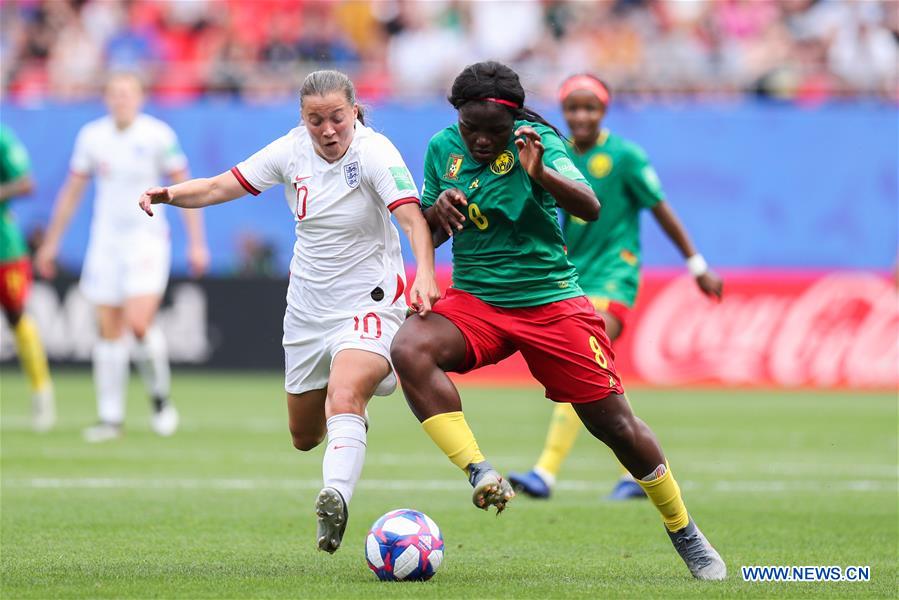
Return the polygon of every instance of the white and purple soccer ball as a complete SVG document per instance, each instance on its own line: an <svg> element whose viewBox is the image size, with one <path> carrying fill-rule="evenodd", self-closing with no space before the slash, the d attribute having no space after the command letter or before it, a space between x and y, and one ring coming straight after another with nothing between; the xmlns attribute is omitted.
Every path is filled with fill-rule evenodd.
<svg viewBox="0 0 899 600"><path fill-rule="evenodd" d="M444 544L439 528L433 520L421 512L409 509L398 509L386 513L373 524L366 538L366 557L369 566L378 578L385 581L425 581L431 578L438 569L443 560Z"/></svg>

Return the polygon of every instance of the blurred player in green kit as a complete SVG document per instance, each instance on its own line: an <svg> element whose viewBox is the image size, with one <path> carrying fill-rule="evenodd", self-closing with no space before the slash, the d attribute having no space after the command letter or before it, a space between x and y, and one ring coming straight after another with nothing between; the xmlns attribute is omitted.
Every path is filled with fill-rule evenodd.
<svg viewBox="0 0 899 600"><path fill-rule="evenodd" d="M640 211L649 209L659 224L684 257L687 268L704 294L720 300L723 287L721 279L711 271L702 255L698 253L674 211L666 201L656 172L639 146L600 127L611 100L610 90L601 80L590 75L576 75L563 82L559 96L566 122L571 132L570 156L593 188L602 205L601 216L591 223L563 212L563 233L567 243L569 260L575 265L579 274L578 282L605 323L608 336L612 342L622 334L638 290L641 254L640 237ZM509 479L515 489L532 497L549 498L562 463L569 453L583 425L570 405L559 403L555 407L544 449L534 468L526 473L509 473ZM617 500L645 497L644 490L623 467L622 475L609 498Z"/></svg>
<svg viewBox="0 0 899 600"><path fill-rule="evenodd" d="M33 426L38 431L48 431L55 423L55 407L53 393L46 356L34 321L24 310L32 279L31 265L24 238L14 222L9 209L9 201L13 198L29 194L33 191L29 159L26 149L9 128L0 125L0 304L14 334L19 360L28 379L32 392Z"/></svg>

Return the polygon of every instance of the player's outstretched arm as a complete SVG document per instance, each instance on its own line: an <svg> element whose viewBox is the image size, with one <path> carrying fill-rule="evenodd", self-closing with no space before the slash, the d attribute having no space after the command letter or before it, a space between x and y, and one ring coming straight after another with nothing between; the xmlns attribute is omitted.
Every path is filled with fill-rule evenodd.
<svg viewBox="0 0 899 600"><path fill-rule="evenodd" d="M34 183L32 178L28 173L4 184L0 184L0 202L15 198L32 194L34 190Z"/></svg>
<svg viewBox="0 0 899 600"><path fill-rule="evenodd" d="M247 192L231 172L227 171L212 178L200 178L190 180L167 187L153 187L144 192L139 199L139 206L149 215L153 217L152 204L169 204L183 208L195 209L226 202L244 196Z"/></svg>
<svg viewBox="0 0 899 600"><path fill-rule="evenodd" d="M695 278L698 286L706 296L714 297L721 300L723 292L723 282L717 274L710 270L704 258L696 249L685 228L671 206L665 201L661 201L652 207L652 213L659 224L668 237L677 247L686 261L688 269Z"/></svg>
<svg viewBox="0 0 899 600"><path fill-rule="evenodd" d="M58 195L54 210L43 241L36 253L34 261L36 269L41 276L48 279L54 277L56 273L55 263L60 242L76 209L81 201L89 179L87 175L71 172L64 183Z"/></svg>
<svg viewBox="0 0 899 600"><path fill-rule="evenodd" d="M417 309L421 316L425 316L440 297L440 291L435 277L434 256L434 250L430 228L418 205L410 203L397 207L393 213L410 242L417 265L416 277L410 290L410 297L413 307Z"/></svg>

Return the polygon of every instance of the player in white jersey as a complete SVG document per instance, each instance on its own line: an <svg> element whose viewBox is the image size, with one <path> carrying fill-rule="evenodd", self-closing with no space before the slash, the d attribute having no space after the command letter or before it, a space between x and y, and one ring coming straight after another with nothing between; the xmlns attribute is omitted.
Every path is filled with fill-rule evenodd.
<svg viewBox="0 0 899 600"><path fill-rule="evenodd" d="M406 315L404 270L397 231L390 218L391 212L410 241L417 263L417 274L410 290L413 306L424 316L440 295L435 279L432 237L421 212L418 192L401 155L387 138L365 126L353 84L346 75L336 71L318 71L306 76L301 92L302 123L229 171L209 179L196 179L166 188L150 188L140 199L141 207L152 216L154 203L196 208L225 202L281 184L295 223L296 234L284 320L285 378L290 432L297 450L312 450L328 435L323 461L324 486L314 503L319 523L316 538L319 549L333 553L340 545L347 521L349 503L364 463L367 435L366 405L373 395L389 395L397 386L389 356L392 339Z"/></svg>
<svg viewBox="0 0 899 600"><path fill-rule="evenodd" d="M173 130L166 123L140 112L143 98L141 83L135 75L122 73L111 76L104 93L109 114L82 127L76 140L68 177L61 190L47 233L34 261L43 277L53 277L60 241L92 175L96 180L96 193L89 243L80 283L81 292L97 307L100 338L92 351L99 423L84 430L85 440L96 442L117 438L122 432L131 348L126 336L129 331L135 338L133 357L141 372L153 405L152 427L158 435L169 436L178 428L178 414L170 399L170 373L164 336L153 324L170 272L170 245L168 224L164 218L149 221L132 202L148 186L159 185L166 176L175 182L187 180L187 162ZM189 242L188 257L192 273L201 275L209 261L200 214L183 210Z"/></svg>

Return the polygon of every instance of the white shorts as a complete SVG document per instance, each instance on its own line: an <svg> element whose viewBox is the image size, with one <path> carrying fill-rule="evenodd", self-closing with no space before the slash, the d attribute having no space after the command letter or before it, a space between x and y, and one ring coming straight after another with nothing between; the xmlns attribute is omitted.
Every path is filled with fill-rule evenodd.
<svg viewBox="0 0 899 600"><path fill-rule="evenodd" d="M405 306L364 309L355 315L326 315L304 314L298 309L288 305L284 319L285 389L288 393L297 394L327 387L333 359L341 351L347 349L365 350L383 356L390 364L391 372L377 387L374 395L383 396L391 394L396 388L397 383L390 357L390 349L393 338L405 319Z"/></svg>
<svg viewBox="0 0 899 600"><path fill-rule="evenodd" d="M171 245L167 234L139 232L128 236L104 234L92 234L83 267L80 282L80 290L90 302L100 305L121 306L126 299L138 296L163 294L169 277L171 258Z"/></svg>

